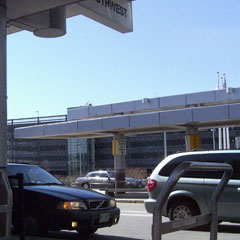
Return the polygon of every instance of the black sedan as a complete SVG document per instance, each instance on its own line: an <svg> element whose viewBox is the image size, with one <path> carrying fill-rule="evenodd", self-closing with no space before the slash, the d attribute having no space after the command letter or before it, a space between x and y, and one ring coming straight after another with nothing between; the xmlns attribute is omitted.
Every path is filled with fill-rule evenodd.
<svg viewBox="0 0 240 240"><path fill-rule="evenodd" d="M80 233L93 233L99 228L111 226L118 223L120 215L120 210L116 207L116 203L114 199L105 195L96 192L91 190L68 187L46 171L37 166L24 164L12 164L8 164L8 176L14 176L19 173L22 173L24 177L24 185L25 229L28 234L32 234L45 233L50 230L61 230L65 229L70 230L75 230ZM13 216L12 221L15 228L19 231L21 219L19 214L20 200L17 180L11 178L10 183L12 187L13 195Z"/></svg>

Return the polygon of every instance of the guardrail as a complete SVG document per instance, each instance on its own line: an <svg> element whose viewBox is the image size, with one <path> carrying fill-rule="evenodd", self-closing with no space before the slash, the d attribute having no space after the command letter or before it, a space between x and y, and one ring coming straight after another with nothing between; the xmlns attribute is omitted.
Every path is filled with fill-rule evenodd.
<svg viewBox="0 0 240 240"><path fill-rule="evenodd" d="M126 187L127 186L128 186L125 181L121 181L121 183L124 183L123 187L117 187L117 186L116 182L112 181L111 182L101 183L103 182L95 183L91 183L89 182L87 183L89 188L92 189L98 189L101 191L105 192L105 194L110 196L113 197L117 197L117 194L124 194L129 193L127 194L135 193L139 195L139 194L144 193L144 194L147 193L146 183L142 183L142 186L144 187ZM73 183L72 186L74 187L78 187L82 185L80 185Z"/></svg>
<svg viewBox="0 0 240 240"><path fill-rule="evenodd" d="M155 206L153 215L152 236L153 240L162 240L162 234L174 232L175 231L187 229L211 223L210 234L210 240L217 240L218 224L217 205L220 195L224 189L228 182L232 174L232 166L228 164L222 163L196 162L184 162L179 165L175 169L170 176L168 180L163 187L157 199ZM211 212L206 214L191 217L180 220L176 220L162 223L162 210L167 199L173 188L177 183L179 179L186 171L224 171L223 175L219 183L216 187L212 195L211 202Z"/></svg>

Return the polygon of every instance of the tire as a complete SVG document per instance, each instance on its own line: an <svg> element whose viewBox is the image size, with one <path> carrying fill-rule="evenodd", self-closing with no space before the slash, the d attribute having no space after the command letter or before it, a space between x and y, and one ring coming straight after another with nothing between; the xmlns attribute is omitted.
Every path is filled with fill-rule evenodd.
<svg viewBox="0 0 240 240"><path fill-rule="evenodd" d="M90 186L88 183L84 183L83 182L82 187L87 189L91 187Z"/></svg>
<svg viewBox="0 0 240 240"><path fill-rule="evenodd" d="M36 218L30 215L26 217L25 222L25 233L28 235L33 235L46 234L49 230L44 224L39 222Z"/></svg>
<svg viewBox="0 0 240 240"><path fill-rule="evenodd" d="M25 220L25 233L28 235L34 235L39 233L39 229L37 221L33 216L27 216Z"/></svg>
<svg viewBox="0 0 240 240"><path fill-rule="evenodd" d="M169 214L170 220L177 220L186 218L198 215L200 213L198 208L197 207L197 206L193 201L187 199L180 201L178 200L172 203L169 210Z"/></svg>

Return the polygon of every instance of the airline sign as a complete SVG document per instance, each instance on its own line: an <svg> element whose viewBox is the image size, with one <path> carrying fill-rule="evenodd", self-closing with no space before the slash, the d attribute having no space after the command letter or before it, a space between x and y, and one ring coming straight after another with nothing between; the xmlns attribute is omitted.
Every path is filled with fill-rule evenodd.
<svg viewBox="0 0 240 240"><path fill-rule="evenodd" d="M133 31L132 14L132 1L128 0L86 0L78 3L79 9L82 15L83 15L103 24L116 30L123 33L131 32Z"/></svg>

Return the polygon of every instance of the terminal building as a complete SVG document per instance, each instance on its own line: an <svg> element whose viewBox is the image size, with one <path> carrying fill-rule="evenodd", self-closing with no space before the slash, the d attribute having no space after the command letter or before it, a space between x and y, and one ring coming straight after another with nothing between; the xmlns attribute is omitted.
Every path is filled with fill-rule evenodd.
<svg viewBox="0 0 240 240"><path fill-rule="evenodd" d="M123 103L119 103L100 106L92 106L69 108L67 115L8 120L8 162L25 162L38 165L53 173L65 175L76 176L82 175L93 170L114 168L114 159L112 147L113 137L108 135L86 138L82 137L72 136L68 133L64 138L58 137L53 137L41 139L27 138L14 138L14 129L21 127L38 126L49 125L56 126L80 119L87 121L93 119L102 119L106 120L109 115L115 120L119 117L124 117L133 114L137 114L138 118L142 113L145 117L150 111L154 114L158 111L163 111L169 113L172 111L178 113L182 110L187 110L200 108L205 107L214 106L211 112L216 112L217 108L224 106L224 108L230 103L235 103L240 101L239 95L240 89L236 89L234 94L230 95L225 91L215 91L184 95L150 99L146 99ZM125 136L126 146L125 164L127 168L132 168L147 169L149 172L167 155L181 151L186 151L186 131L182 128L170 128L168 124L164 124L166 129L155 129L148 132L136 132ZM235 120L228 125L228 146L223 146L219 138L219 126L213 123L213 127L209 126L204 121L204 127L198 130L200 138L200 148L209 150L216 149L234 149L238 148L235 137L240 136L240 126ZM180 103L179 98L186 99L191 97L192 102L183 106L176 106L176 103ZM210 96L214 93L215 99L218 92L225 96L211 102L206 96ZM161 102L165 101L164 107L158 109L153 105L156 101ZM147 107L147 111L139 107L141 104ZM132 104L134 111L130 108Z"/></svg>

